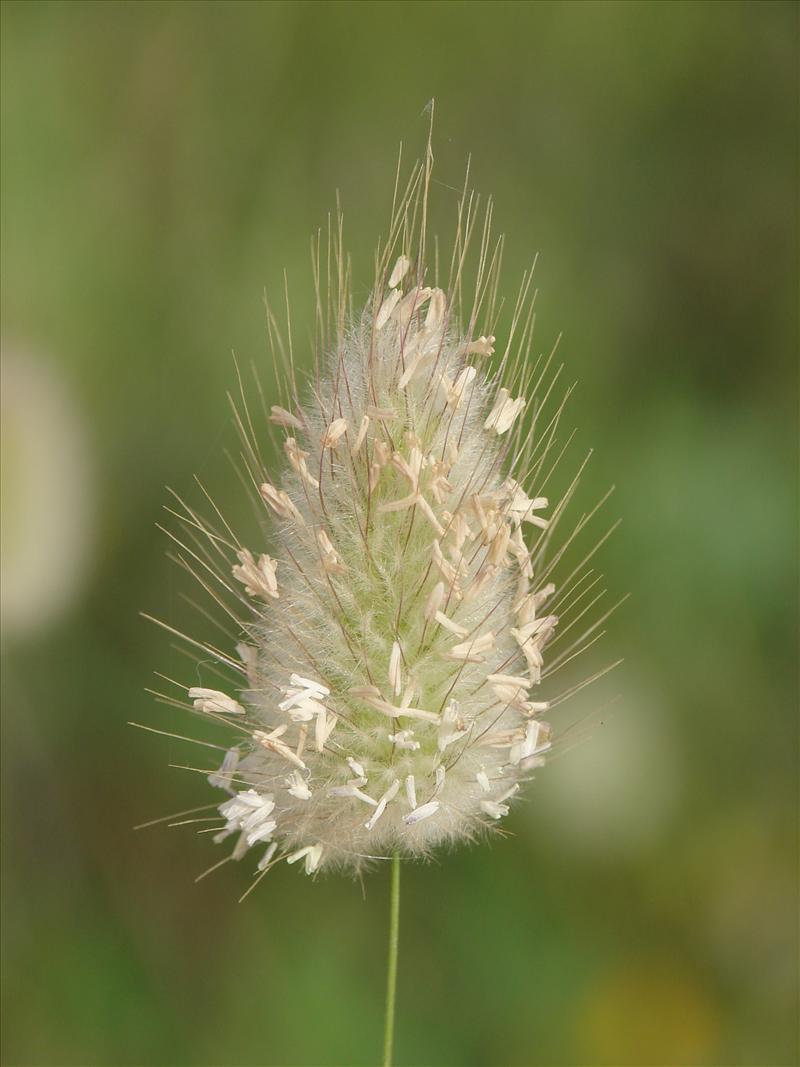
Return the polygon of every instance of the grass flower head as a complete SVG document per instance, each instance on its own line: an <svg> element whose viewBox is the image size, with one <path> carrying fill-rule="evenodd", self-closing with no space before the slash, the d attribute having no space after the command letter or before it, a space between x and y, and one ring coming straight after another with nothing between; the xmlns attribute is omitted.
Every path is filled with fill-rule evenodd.
<svg viewBox="0 0 800 1067"><path fill-rule="evenodd" d="M429 163L413 171L406 193L396 197L389 237L378 253L374 289L365 307L353 313L340 229L335 230L327 251L317 245L317 361L311 380L301 385L287 357L286 397L264 414L281 460L271 471L263 461L266 441L243 392L237 415L250 482L264 518L264 535L243 545L215 508L209 518L184 504L181 559L235 620L240 638L235 650L199 643L203 658L213 657L230 676L230 683L188 688L190 709L229 728L232 742L208 780L219 792L217 841L235 860L254 852L260 874L282 859L312 874L324 868L359 868L391 853L417 857L497 828L552 746L550 669L574 649L550 658L562 616L552 573L562 554L552 537L577 481L554 504L546 485L560 456L557 434L563 403L553 399L552 359L531 359L532 287L527 274L503 337L495 337L501 243L490 238L491 206L481 216L473 196L461 200L455 240L445 270L438 247L431 263L426 253ZM285 352L274 318L269 319L277 352ZM467 281L473 248L478 262Z"/></svg>

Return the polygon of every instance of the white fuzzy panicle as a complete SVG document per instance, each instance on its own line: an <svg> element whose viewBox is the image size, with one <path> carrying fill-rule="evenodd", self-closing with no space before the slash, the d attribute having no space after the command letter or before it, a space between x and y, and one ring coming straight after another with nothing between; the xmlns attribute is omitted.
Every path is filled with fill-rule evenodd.
<svg viewBox="0 0 800 1067"><path fill-rule="evenodd" d="M574 653L574 642L553 662L547 657L559 631L557 588L549 579L560 554L549 549L554 527L575 484L554 508L541 491L558 452L553 443L561 409L545 417L532 380L545 374L527 362L530 340L529 277L502 339L494 338L498 255L468 198L461 205L449 280L438 283L425 259L425 210L429 169L416 170L379 257L374 294L360 314L351 317L344 257L334 238L333 293L318 298L318 369L313 384L298 388L291 373L283 406L273 404L260 432L243 397L239 418L248 469L264 519L265 535L245 548L228 528L187 508L186 527L207 534L209 548L187 551L205 588L216 573L217 591L246 636L236 651L202 644L199 659L215 658L224 670L239 667L241 680L188 691L194 710L233 732L219 748L229 750L208 781L225 791L216 840L233 839L235 859L255 848L260 873L282 859L311 873L331 866L355 869L394 850L417 857L442 844L470 839L502 822L520 786L551 746L551 728L542 718L557 694L547 694L547 667ZM485 234L479 253L474 306L462 307L469 239L475 229ZM267 473L261 457L271 449L276 465Z"/></svg>

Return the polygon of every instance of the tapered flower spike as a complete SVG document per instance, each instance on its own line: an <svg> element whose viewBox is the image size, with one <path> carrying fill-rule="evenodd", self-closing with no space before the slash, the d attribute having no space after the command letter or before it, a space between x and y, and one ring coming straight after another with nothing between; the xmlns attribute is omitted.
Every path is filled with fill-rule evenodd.
<svg viewBox="0 0 800 1067"><path fill-rule="evenodd" d="M188 544L175 534L182 562L236 623L237 652L190 639L199 661L214 660L233 677L229 686L187 689L191 709L237 732L208 783L227 795L215 804L221 821L213 837L238 859L253 852L259 877L281 859L312 874L328 868L359 869L393 853L420 858L439 846L470 840L500 825L531 772L542 765L554 739L544 715L567 694L553 692L547 674L593 641L597 623L551 657L565 613L587 611L588 556L567 575L563 595L550 577L587 517L558 546L554 533L578 481L553 505L542 491L563 451L555 444L564 401L547 414L556 379L550 359L531 362L532 292L528 273L504 337L496 322L501 243L491 241L491 203L481 220L472 193L461 201L447 280L436 278L443 256L428 261L427 209L431 157L396 198L388 241L379 249L374 290L362 311L353 314L339 221L325 251L320 240L314 252L317 295L316 370L307 388L296 385L293 352L269 314L270 338L287 365L285 406L274 404L258 432L244 390L236 410L247 470L265 521L260 541L242 545L212 503L213 520L183 505ZM262 461L267 430L276 436L278 462L269 474ZM478 234L477 264L468 283L470 252Z"/></svg>

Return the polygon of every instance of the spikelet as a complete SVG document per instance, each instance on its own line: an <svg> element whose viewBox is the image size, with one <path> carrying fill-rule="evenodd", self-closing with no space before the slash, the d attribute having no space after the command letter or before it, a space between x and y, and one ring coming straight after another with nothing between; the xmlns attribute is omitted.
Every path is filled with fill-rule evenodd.
<svg viewBox="0 0 800 1067"><path fill-rule="evenodd" d="M228 690L192 688L193 709L236 731L235 743L208 781L226 792L214 841L231 841L233 859L259 848L258 873L279 861L300 862L308 874L330 867L356 869L393 851L420 857L440 845L471 839L502 821L523 780L542 763L552 743L546 688L548 649L560 627L551 568L561 555L550 547L555 524L570 494L553 509L540 491L561 408L537 431L532 416L543 408L536 391L549 367L530 365L531 279L527 274L493 373L491 367L500 245L490 239L491 205L481 222L470 194L461 203L448 281L439 283L425 257L430 158L414 172L393 213L389 239L378 253L375 289L364 310L352 316L340 231L334 231L328 258L338 265L331 291L325 294L316 250L319 365L312 385L299 388L288 366L288 404L272 407L266 423L277 436L278 469L268 475L260 459L264 449L242 392L238 418L248 469L268 531L262 543L242 546L218 514L213 522L186 506L185 526L208 539L206 548L186 549L192 570L236 619L244 637L234 652L195 641L203 656L242 675ZM472 304L464 307L466 267L476 231L481 234Z"/></svg>

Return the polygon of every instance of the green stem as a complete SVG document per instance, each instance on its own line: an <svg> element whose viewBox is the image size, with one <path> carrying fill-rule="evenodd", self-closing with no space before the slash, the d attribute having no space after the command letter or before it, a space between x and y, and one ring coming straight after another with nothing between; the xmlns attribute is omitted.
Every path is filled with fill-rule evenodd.
<svg viewBox="0 0 800 1067"><path fill-rule="evenodd" d="M387 975L383 1067L391 1067L393 1047L395 1014L399 933L400 884L400 857L398 851L392 854L391 869L389 945Z"/></svg>

